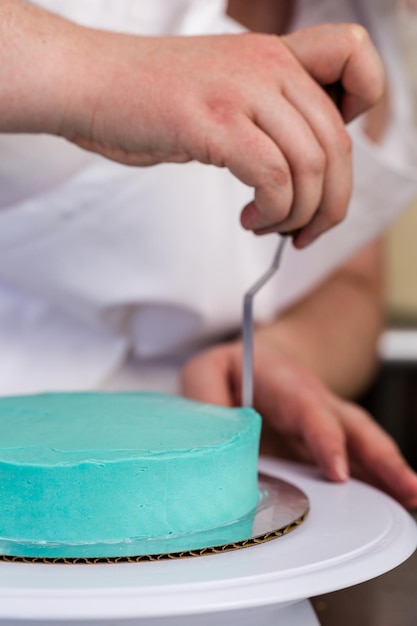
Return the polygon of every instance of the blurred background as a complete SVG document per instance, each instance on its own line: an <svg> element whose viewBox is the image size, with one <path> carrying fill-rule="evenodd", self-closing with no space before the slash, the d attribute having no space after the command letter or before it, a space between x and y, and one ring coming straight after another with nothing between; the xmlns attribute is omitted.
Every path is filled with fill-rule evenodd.
<svg viewBox="0 0 417 626"><path fill-rule="evenodd" d="M363 401L366 407L394 436L411 464L417 470L417 274L417 197L416 200L388 232L386 239L386 300L385 304L387 329L380 345L381 363L376 379ZM402 0L398 17L398 26L403 57L414 99L414 118L417 126L417 3L412 0ZM416 5L410 8L410 3Z"/></svg>

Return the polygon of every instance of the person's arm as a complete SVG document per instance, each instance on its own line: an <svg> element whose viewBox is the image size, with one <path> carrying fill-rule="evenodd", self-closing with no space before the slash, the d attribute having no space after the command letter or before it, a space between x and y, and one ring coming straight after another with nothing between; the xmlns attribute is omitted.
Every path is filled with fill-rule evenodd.
<svg viewBox="0 0 417 626"><path fill-rule="evenodd" d="M0 132L43 132L61 135L81 146L126 164L141 165L195 160L227 168L244 183L255 189L255 201L244 208L241 219L244 227L257 232L302 230L295 236L295 245L305 246L344 217L351 191L351 145L344 124L379 99L384 89L383 69L378 56L365 30L358 25L326 25L304 30L281 38L262 34L196 37L144 37L100 31L76 25L21 0L0 0ZM339 80L345 90L340 114L321 87Z"/></svg>
<svg viewBox="0 0 417 626"><path fill-rule="evenodd" d="M264 418L262 452L316 463L329 480L344 481L350 473L382 488L410 508L417 508L417 477L408 466L394 442L363 409L341 397L358 393L367 382L376 364L376 342L381 325L381 282L380 243L376 241L338 271L317 290L274 322L256 330L254 342L254 407ZM188 397L202 401L229 406L239 406L241 401L242 346L240 341L214 347L192 358L182 371L182 393Z"/></svg>

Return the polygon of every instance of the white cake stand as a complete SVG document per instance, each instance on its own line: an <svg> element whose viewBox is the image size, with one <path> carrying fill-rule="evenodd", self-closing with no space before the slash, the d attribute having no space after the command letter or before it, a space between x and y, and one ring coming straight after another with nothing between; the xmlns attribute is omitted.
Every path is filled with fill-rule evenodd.
<svg viewBox="0 0 417 626"><path fill-rule="evenodd" d="M171 561L110 565L56 565L13 563L0 563L0 626L14 626L32 620L31 624L76 624L108 623L114 626L220 626L253 626L261 623L265 626L312 626L319 624L306 598L347 587L375 577L397 566L413 553L417 542L417 530L413 519L391 498L368 486L353 480L344 486L323 481L315 469L295 464L264 459L260 462L262 471L281 478L300 487L310 498L311 511L306 521L292 533L261 545L228 553Z"/></svg>

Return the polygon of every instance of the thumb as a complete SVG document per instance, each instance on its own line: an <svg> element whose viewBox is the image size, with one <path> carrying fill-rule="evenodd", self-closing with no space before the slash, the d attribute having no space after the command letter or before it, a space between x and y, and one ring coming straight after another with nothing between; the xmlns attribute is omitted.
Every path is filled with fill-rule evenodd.
<svg viewBox="0 0 417 626"><path fill-rule="evenodd" d="M366 30L358 24L325 24L300 30L283 37L282 40L289 48L308 73L318 82L323 85L341 82L345 93L341 103L341 110L344 120L348 122L378 102L385 91L385 74L381 59Z"/></svg>

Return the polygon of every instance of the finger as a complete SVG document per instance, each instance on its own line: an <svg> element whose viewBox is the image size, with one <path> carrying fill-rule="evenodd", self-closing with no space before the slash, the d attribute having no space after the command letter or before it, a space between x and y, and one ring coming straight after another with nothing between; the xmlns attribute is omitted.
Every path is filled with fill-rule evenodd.
<svg viewBox="0 0 417 626"><path fill-rule="evenodd" d="M316 464L305 444L299 436L292 436L287 433L279 432L264 418L262 425L260 448L260 454L264 456L269 456L294 460L307 464Z"/></svg>
<svg viewBox="0 0 417 626"><path fill-rule="evenodd" d="M214 349L205 352L199 356L195 357L188 362L181 371L180 382L180 387L182 395L191 399L212 404L227 406L234 406L235 402L233 386L231 382L231 361L228 357L227 352L217 351Z"/></svg>
<svg viewBox="0 0 417 626"><path fill-rule="evenodd" d="M417 508L417 475L408 465L392 438L376 424L369 415L358 407L346 403L347 407L341 414L341 418L345 427L349 450L361 468L368 480L386 491L409 508Z"/></svg>
<svg viewBox="0 0 417 626"><path fill-rule="evenodd" d="M349 473L344 432L333 411L327 408L329 403L321 394L312 396L304 390L297 398L293 396L287 406L287 414L284 418L291 429L291 435L301 439L318 465L329 480L340 482L347 480ZM280 430L281 415L276 414L269 408L267 413L270 423L277 422L277 429Z"/></svg>
<svg viewBox="0 0 417 626"><path fill-rule="evenodd" d="M378 102L385 90L385 74L381 60L367 32L362 26L355 24L327 24L309 28L303 29L281 39L316 81L323 85L334 83L340 80L345 92L341 105L344 121L348 122Z"/></svg>
<svg viewBox="0 0 417 626"><path fill-rule="evenodd" d="M248 117L240 116L237 122L229 125L227 136L218 136L211 134L210 140L212 144L209 150L211 163L225 166L246 185L255 188L255 203L251 203L244 208L241 215L241 222L244 229L253 230L280 222L288 215L293 202L293 188L290 168L279 147Z"/></svg>
<svg viewBox="0 0 417 626"><path fill-rule="evenodd" d="M324 177L326 169L326 157L317 139L305 119L284 97L279 100L279 106L271 107L258 106L254 114L254 119L257 124L280 148L290 168L293 184L293 202L288 216L275 224L275 231L286 232L300 228L310 222L322 200Z"/></svg>
<svg viewBox="0 0 417 626"><path fill-rule="evenodd" d="M348 462L346 453L344 432L330 411L323 407L317 407L313 410L311 410L302 417L302 432L304 441L310 450L316 462L328 479L337 482L343 482L347 480L349 475Z"/></svg>
<svg viewBox="0 0 417 626"><path fill-rule="evenodd" d="M362 468L364 471L366 480L380 489L388 493L404 506L410 509L417 509L417 478L414 472L409 466L399 451L393 449L389 454L391 455L384 460L380 459L373 468L366 460L362 461Z"/></svg>
<svg viewBox="0 0 417 626"><path fill-rule="evenodd" d="M327 167L324 179L322 198L320 206L313 218L300 232L294 241L297 248L305 247L326 231L341 221L346 214L353 184L352 175L351 141L339 112L327 95L307 74L299 78L297 89L292 81L285 84L285 94L291 103L306 120L318 141L325 155ZM308 98L304 97L305 92L309 94Z"/></svg>

